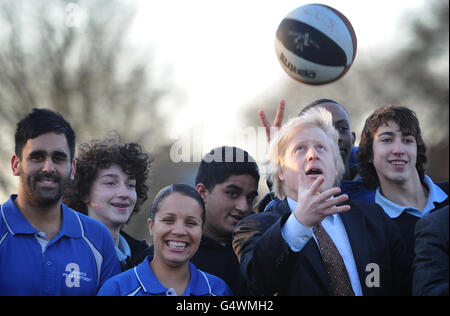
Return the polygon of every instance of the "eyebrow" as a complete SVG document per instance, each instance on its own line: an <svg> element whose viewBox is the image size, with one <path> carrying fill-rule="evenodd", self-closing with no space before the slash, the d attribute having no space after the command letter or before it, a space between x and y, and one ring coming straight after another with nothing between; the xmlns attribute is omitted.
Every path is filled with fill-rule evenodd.
<svg viewBox="0 0 450 316"><path fill-rule="evenodd" d="M106 175L102 175L102 177L118 177L118 175L116 174L104 174Z"/></svg>
<svg viewBox="0 0 450 316"><path fill-rule="evenodd" d="M376 134L377 137L386 135L389 136L395 136L395 133L394 132L386 131L378 134Z"/></svg>
<svg viewBox="0 0 450 316"><path fill-rule="evenodd" d="M29 153L29 156L34 156L47 155L48 153L47 151L43 150L36 150ZM52 156L56 154L59 155L66 157L68 157L68 154L62 151L53 151L49 153L52 155Z"/></svg>
<svg viewBox="0 0 450 316"><path fill-rule="evenodd" d="M242 192L243 190L242 188L234 184L230 184L225 187L227 188L231 188L239 191Z"/></svg>
<svg viewBox="0 0 450 316"><path fill-rule="evenodd" d="M169 211L161 211L161 215L164 216L176 216L176 214Z"/></svg>
<svg viewBox="0 0 450 316"><path fill-rule="evenodd" d="M169 211L162 214L164 214L165 215L176 216L178 215ZM192 215L189 215L185 217L187 218L191 218L200 220L200 218L196 216Z"/></svg>
<svg viewBox="0 0 450 316"><path fill-rule="evenodd" d="M329 144L329 139L303 139L299 141L292 143L292 150L295 151L298 147L299 146L304 146L313 145L315 146L320 145L328 147L330 147Z"/></svg>
<svg viewBox="0 0 450 316"><path fill-rule="evenodd" d="M230 184L225 187L227 188L231 188L236 190L240 192L239 193L243 192L243 189L240 187L234 184ZM251 192L247 195L250 196L255 196L255 197L259 195L257 190Z"/></svg>
<svg viewBox="0 0 450 316"><path fill-rule="evenodd" d="M109 174L105 174L101 176L101 178L108 177L119 178L119 175L112 173L107 173ZM135 180L137 179L133 176L127 175L128 176L128 180Z"/></svg>
<svg viewBox="0 0 450 316"><path fill-rule="evenodd" d="M193 219L200 220L200 218L199 217L190 215L191 216L187 216L188 219Z"/></svg>
<svg viewBox="0 0 450 316"><path fill-rule="evenodd" d="M375 135L378 137L386 135L387 136L395 136L396 133L395 132L388 131ZM405 137L406 136L411 136L415 137L414 136L411 132L406 132L408 131L402 132L401 130L401 136Z"/></svg>

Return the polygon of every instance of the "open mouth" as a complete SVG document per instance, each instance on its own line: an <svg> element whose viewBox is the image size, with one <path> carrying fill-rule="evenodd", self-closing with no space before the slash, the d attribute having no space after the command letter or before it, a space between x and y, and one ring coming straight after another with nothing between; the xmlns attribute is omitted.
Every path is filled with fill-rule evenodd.
<svg viewBox="0 0 450 316"><path fill-rule="evenodd" d="M188 244L188 243L180 241L167 241L166 244L168 247L177 250L183 250L187 248Z"/></svg>
<svg viewBox="0 0 450 316"><path fill-rule="evenodd" d="M128 208L130 204L126 203L110 203L112 206L117 208L124 209Z"/></svg>
<svg viewBox="0 0 450 316"><path fill-rule="evenodd" d="M395 166L403 166L407 164L407 162L402 160L392 160L388 162L391 162L389 163Z"/></svg>
<svg viewBox="0 0 450 316"><path fill-rule="evenodd" d="M35 181L46 185L53 185L59 183L59 177L55 175L44 174L40 174L35 177Z"/></svg>
<svg viewBox="0 0 450 316"><path fill-rule="evenodd" d="M46 188L53 188L57 186L59 182L56 179L52 178L40 178L39 180L38 178L37 184L38 182L40 186Z"/></svg>
<svg viewBox="0 0 450 316"><path fill-rule="evenodd" d="M52 179L43 179L39 181L40 183L49 184L54 184L57 182Z"/></svg>
<svg viewBox="0 0 450 316"><path fill-rule="evenodd" d="M243 218L244 217L239 215L233 214L229 216L231 217L237 222L238 222L243 219Z"/></svg>
<svg viewBox="0 0 450 316"><path fill-rule="evenodd" d="M316 168L312 167L312 168L307 169L305 173L307 176L314 175L319 175L323 174L323 172L320 168Z"/></svg>

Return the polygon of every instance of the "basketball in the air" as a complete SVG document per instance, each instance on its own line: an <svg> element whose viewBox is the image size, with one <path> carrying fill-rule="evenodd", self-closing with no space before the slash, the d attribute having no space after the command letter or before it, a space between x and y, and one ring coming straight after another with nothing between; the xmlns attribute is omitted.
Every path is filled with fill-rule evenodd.
<svg viewBox="0 0 450 316"><path fill-rule="evenodd" d="M319 85L329 83L339 79L348 71L354 61L357 49L356 35L350 21L341 13L335 9L321 4L309 4L297 8L288 14L281 22L276 33L275 49L279 61L283 69L293 78L301 82L312 85Z"/></svg>

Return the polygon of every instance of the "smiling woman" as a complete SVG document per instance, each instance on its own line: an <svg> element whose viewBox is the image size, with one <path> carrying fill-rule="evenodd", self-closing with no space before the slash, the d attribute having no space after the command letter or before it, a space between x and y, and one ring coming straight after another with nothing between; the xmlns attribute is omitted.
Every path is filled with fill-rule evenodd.
<svg viewBox="0 0 450 316"><path fill-rule="evenodd" d="M163 264L174 268L185 264L196 252L200 243L205 215L205 211L204 204L197 192L192 188L185 186L172 185L160 191L150 212L149 227L154 243L154 257L151 263L152 268L157 269Z"/></svg>
<svg viewBox="0 0 450 316"><path fill-rule="evenodd" d="M174 296L178 295L189 296L201 296L231 295L231 291L222 279L197 269L190 261L192 257L197 251L200 244L205 216L205 205L200 195L190 186L183 184L175 184L163 188L156 196L150 211L149 228L153 238L154 252L150 255L132 271L127 271L109 280L97 295L134 296Z"/></svg>

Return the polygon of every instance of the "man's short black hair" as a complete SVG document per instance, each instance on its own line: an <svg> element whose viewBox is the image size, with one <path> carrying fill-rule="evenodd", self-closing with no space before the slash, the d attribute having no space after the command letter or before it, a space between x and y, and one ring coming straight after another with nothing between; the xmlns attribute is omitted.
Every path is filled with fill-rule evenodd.
<svg viewBox="0 0 450 316"><path fill-rule="evenodd" d="M20 159L21 157L23 148L28 140L35 138L46 133L53 132L57 134L64 134L66 138L70 151L71 161L74 157L75 151L75 133L70 124L64 119L62 115L51 110L34 108L25 118L18 122L15 134L15 153Z"/></svg>
<svg viewBox="0 0 450 316"><path fill-rule="evenodd" d="M310 103L303 108L298 115L299 116L300 116L307 111L313 107L321 105L327 103L333 103L340 106L344 111L348 114L347 110L341 104L334 100L325 98L321 98L323 99L318 99Z"/></svg>
<svg viewBox="0 0 450 316"><path fill-rule="evenodd" d="M206 187L208 191L212 191L216 185L225 182L231 175L251 175L258 183L260 176L258 166L254 159L245 151L236 147L231 147L224 146L212 149L209 153L204 156L200 164L195 181L195 185L202 183Z"/></svg>

